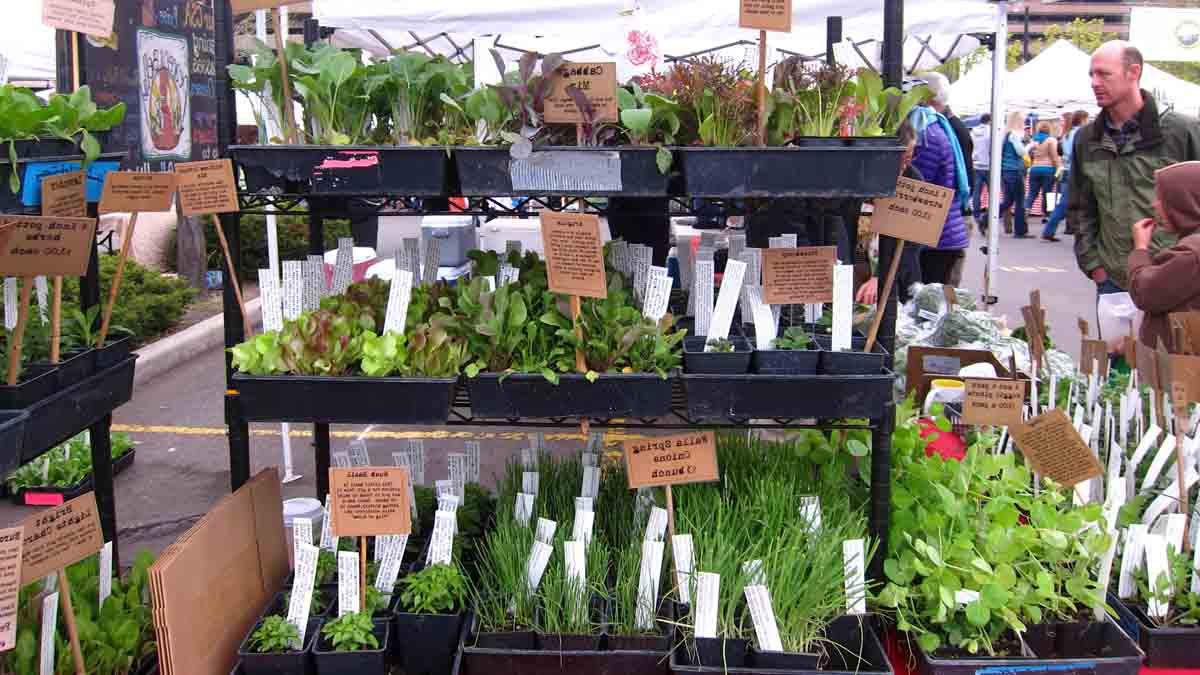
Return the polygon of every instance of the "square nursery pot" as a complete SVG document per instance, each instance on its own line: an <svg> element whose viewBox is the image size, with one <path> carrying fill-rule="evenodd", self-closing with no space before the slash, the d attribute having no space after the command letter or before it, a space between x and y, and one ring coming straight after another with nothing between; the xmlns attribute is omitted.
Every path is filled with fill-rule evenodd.
<svg viewBox="0 0 1200 675"><path fill-rule="evenodd" d="M476 418L514 419L520 417L542 418L583 417L605 420L621 417L644 419L664 416L669 413L671 401L671 381L654 373L622 374L600 374L594 383L581 374L560 374L558 385L554 385L539 374L513 373L509 374L483 373L467 380L472 416Z"/></svg>
<svg viewBox="0 0 1200 675"><path fill-rule="evenodd" d="M256 146L230 146L230 154L241 170L249 191L316 195L438 197L448 193L449 160L445 148L438 146L286 146L260 145Z"/></svg>
<svg viewBox="0 0 1200 675"><path fill-rule="evenodd" d="M537 633L538 648L543 651L560 652L593 652L601 650L603 635L557 634L549 634Z"/></svg>
<svg viewBox="0 0 1200 675"><path fill-rule="evenodd" d="M807 349L799 350L770 349L766 350L755 349L752 358L752 371L761 374L799 375L813 375L817 373L818 363L821 357L821 352L816 343L811 343Z"/></svg>
<svg viewBox="0 0 1200 675"><path fill-rule="evenodd" d="M464 617L464 613L448 614L420 614L396 611L393 650L398 654L400 666L406 675L442 675L451 671L457 650Z"/></svg>
<svg viewBox="0 0 1200 675"><path fill-rule="evenodd" d="M104 346L95 350L96 366L96 370L103 370L111 367L121 362L131 353L133 344L131 337L124 337L105 342Z"/></svg>
<svg viewBox="0 0 1200 675"><path fill-rule="evenodd" d="M1116 608L1121 618L1121 624L1146 654L1146 665L1152 668L1200 669L1200 627L1157 627L1141 606L1133 603L1123 603L1110 599L1110 605Z"/></svg>
<svg viewBox="0 0 1200 675"><path fill-rule="evenodd" d="M234 375L234 387L238 390L244 415L251 421L270 421L336 423L442 424L447 420L457 379L348 376L306 376L296 375L254 376L240 373Z"/></svg>
<svg viewBox="0 0 1200 675"><path fill-rule="evenodd" d="M47 361L33 364L49 368L53 367L57 368L58 389L64 389L80 382L93 374L96 368L96 350L90 348L83 350L75 350L62 353L58 364L52 364Z"/></svg>
<svg viewBox="0 0 1200 675"><path fill-rule="evenodd" d="M661 174L656 163L657 147L539 147L526 159L512 159L509 147L456 147L453 152L461 195L478 197L521 195L661 197L668 195L669 175Z"/></svg>
<svg viewBox="0 0 1200 675"><path fill-rule="evenodd" d="M0 409L20 409L27 408L55 393L58 389L58 381L57 368L53 366L30 364L23 368L15 385L0 384Z"/></svg>
<svg viewBox="0 0 1200 675"><path fill-rule="evenodd" d="M815 339L822 350L817 373L825 375L876 375L884 370L888 354L877 342L870 353L862 351L865 347L865 338L854 336L851 341L851 351L832 351L832 338L827 335L815 335Z"/></svg>
<svg viewBox="0 0 1200 675"><path fill-rule="evenodd" d="M980 657L938 657L929 655L915 646L919 675L975 675L981 671L993 672L1014 671L1043 672L1047 671L1087 673L1091 675L1136 675L1140 670L1143 653L1134 641L1114 622L1106 621L1101 623L1061 623L1030 626L1023 638L1034 656Z"/></svg>
<svg viewBox="0 0 1200 675"><path fill-rule="evenodd" d="M744 639L704 638L695 638L677 652L677 658L682 665L692 665L708 668L727 669L740 668L746 665L749 641Z"/></svg>
<svg viewBox="0 0 1200 675"><path fill-rule="evenodd" d="M747 373L750 367L752 352L749 342L744 337L732 336L728 338L734 348L734 352L704 352L708 339L703 336L684 337L684 368L686 373L693 374L734 375Z"/></svg>
<svg viewBox="0 0 1200 675"><path fill-rule="evenodd" d="M323 635L318 636L311 649L317 675L385 675L388 671L389 638L392 624L388 621L374 621L374 633L380 645L378 649L370 650L341 652L333 651Z"/></svg>
<svg viewBox="0 0 1200 675"><path fill-rule="evenodd" d="M820 139L822 144L803 147L683 147L676 150L682 170L686 195L696 197L873 197L894 195L903 150L898 142L879 147L847 147L842 139Z"/></svg>
<svg viewBox="0 0 1200 675"><path fill-rule="evenodd" d="M247 634L240 646L238 652L242 675L306 675L312 673L311 650L314 642L317 638L321 623L320 619L310 619L307 625L303 647L297 651L280 653L258 653L250 651L249 642L252 635L263 622L260 618Z"/></svg>

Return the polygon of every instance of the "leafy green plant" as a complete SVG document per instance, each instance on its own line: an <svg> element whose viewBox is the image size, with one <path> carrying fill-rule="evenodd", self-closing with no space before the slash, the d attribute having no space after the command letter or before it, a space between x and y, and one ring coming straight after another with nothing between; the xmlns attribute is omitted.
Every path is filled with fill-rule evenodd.
<svg viewBox="0 0 1200 675"><path fill-rule="evenodd" d="M1146 566L1142 566L1135 572L1134 577L1140 600L1144 602L1154 600L1170 606L1166 616L1158 617L1147 614L1156 627L1194 627L1200 624L1200 593L1191 592L1190 580L1194 574L1191 555L1168 547L1168 572L1161 574L1151 585Z"/></svg>
<svg viewBox="0 0 1200 675"><path fill-rule="evenodd" d="M256 375L272 375L284 372L286 368L282 356L283 351L280 342L280 331L265 331L230 349L232 356L232 365L238 371Z"/></svg>
<svg viewBox="0 0 1200 675"><path fill-rule="evenodd" d="M734 351L734 346L731 341L725 338L715 338L708 340L707 345L711 352L720 353L730 353Z"/></svg>
<svg viewBox="0 0 1200 675"><path fill-rule="evenodd" d="M284 617L278 616L267 616L260 624L252 634L248 642L248 646L253 653L282 653L295 651L299 649L300 639L299 630Z"/></svg>
<svg viewBox="0 0 1200 675"><path fill-rule="evenodd" d="M518 524L512 517L512 505L500 500L500 509L508 515L498 518L497 526L489 535L481 548L475 580L470 592L481 632L531 628L534 624L535 595L528 589L527 562L534 538L534 533L531 528Z"/></svg>
<svg viewBox="0 0 1200 675"><path fill-rule="evenodd" d="M101 305L97 304L84 311L76 307L67 311L62 325L61 344L69 350L86 349L96 346L99 336L99 330ZM113 337L129 336L133 334L130 329L117 325L109 325L109 335Z"/></svg>
<svg viewBox="0 0 1200 675"><path fill-rule="evenodd" d="M464 608L468 592L467 582L457 565L438 564L430 566L401 579L401 602L406 611L419 614L449 614L461 611Z"/></svg>
<svg viewBox="0 0 1200 675"><path fill-rule="evenodd" d="M375 102L377 112L386 112L382 119L390 124L390 140L398 145L411 144L430 144L438 141L439 131L446 121L448 109L462 111L455 99L470 91L470 78L466 69L440 56L433 57L414 52L397 52L386 62L367 68L366 92Z"/></svg>
<svg viewBox="0 0 1200 675"><path fill-rule="evenodd" d="M309 613L310 617L319 615L323 613L328 609L330 602L326 594L318 589L315 588L311 596ZM286 618L290 605L291 591L283 594L283 601L277 611L277 615Z"/></svg>
<svg viewBox="0 0 1200 675"><path fill-rule="evenodd" d="M509 129L500 131L499 136L512 145L510 151L513 158L520 159L528 157L533 149L533 142L542 130L542 111L551 87L550 77L564 62L560 54L539 55L533 52L525 52L521 57L514 72L509 72L502 56L495 48L490 51L500 73L504 74L504 84L492 86L500 100L508 110ZM535 71L540 58L541 64L540 71Z"/></svg>
<svg viewBox="0 0 1200 675"><path fill-rule="evenodd" d="M56 487L70 487L78 484L92 473L92 458L88 432L83 432L32 461L23 465L11 473L6 480L10 491L49 486ZM110 437L111 456L114 460L128 453L134 444L128 435L121 433L113 433Z"/></svg>
<svg viewBox="0 0 1200 675"><path fill-rule="evenodd" d="M335 582L337 575L337 559L335 551L320 549L318 556L315 577L315 583L317 586Z"/></svg>
<svg viewBox="0 0 1200 675"><path fill-rule="evenodd" d="M348 613L327 622L323 625L321 630L323 638L335 651L344 652L372 650L380 648L378 640L374 634L374 624L370 614L361 613Z"/></svg>
<svg viewBox="0 0 1200 675"><path fill-rule="evenodd" d="M792 326L785 329L782 336L775 339L772 344L774 349L785 350L803 350L808 349L812 340L802 326Z"/></svg>
<svg viewBox="0 0 1200 675"><path fill-rule="evenodd" d="M383 377L407 370L407 351L405 347L406 339L403 334L393 331L389 331L380 336L370 331L363 333L362 352L363 356L361 367L364 374L373 377Z"/></svg>
<svg viewBox="0 0 1200 675"><path fill-rule="evenodd" d="M619 88L617 92L620 113L618 118L632 145L656 145L658 149L656 160L660 172L667 175L672 164L672 155L665 146L674 145L681 126L680 116L681 108L675 101L660 95L643 91L638 82L634 82L627 88Z"/></svg>
<svg viewBox="0 0 1200 675"><path fill-rule="evenodd" d="M368 140L371 115L365 70L357 50L342 50L327 44L320 44L291 61L294 89L303 102L305 112L312 124L311 138L315 143L331 145L348 145Z"/></svg>
<svg viewBox="0 0 1200 675"><path fill-rule="evenodd" d="M18 160L15 141L35 138L41 130L49 112L42 102L31 90L11 85L2 85L0 89L0 142L8 143L8 154L10 165L9 189L15 194L19 192L21 185L20 172L15 169Z"/></svg>
<svg viewBox="0 0 1200 675"><path fill-rule="evenodd" d="M932 95L927 85L918 85L906 93L895 87L884 88L881 77L874 71L864 68L857 72L853 89L854 105L850 122L856 136L871 136L894 135L900 125L907 117L912 108L930 99Z"/></svg>

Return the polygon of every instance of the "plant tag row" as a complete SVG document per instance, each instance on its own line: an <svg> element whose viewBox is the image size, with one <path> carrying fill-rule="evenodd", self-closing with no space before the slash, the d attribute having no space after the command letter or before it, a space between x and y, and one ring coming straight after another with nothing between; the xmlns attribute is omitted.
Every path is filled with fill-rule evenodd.
<svg viewBox="0 0 1200 675"><path fill-rule="evenodd" d="M668 514L666 510L655 505L651 510L648 520L644 536L644 541L663 541L668 527Z"/></svg>
<svg viewBox="0 0 1200 675"><path fill-rule="evenodd" d="M753 584L744 587L744 592L754 625L758 647L761 651L770 651L781 652L783 649L768 589L765 585Z"/></svg>
<svg viewBox="0 0 1200 675"><path fill-rule="evenodd" d="M360 609L359 576L359 564L358 553L351 551L339 551L337 555L338 579L338 617L351 613L358 613Z"/></svg>
<svg viewBox="0 0 1200 675"><path fill-rule="evenodd" d="M716 634L719 597L720 575L715 573L699 572L697 576L695 609L694 607L695 622L694 633L696 638L716 638Z"/></svg>
<svg viewBox="0 0 1200 675"><path fill-rule="evenodd" d="M539 488L540 477L538 471L525 471L522 475L522 491L529 494L537 496Z"/></svg>
<svg viewBox="0 0 1200 675"><path fill-rule="evenodd" d="M548 544L552 543L556 531L557 525L555 521L539 517L537 521L535 537L536 540L544 542Z"/></svg>
<svg viewBox="0 0 1200 675"><path fill-rule="evenodd" d="M339 537L334 537L333 532L330 505L330 496L326 494L323 510L323 514L320 544L320 549L324 550L337 551ZM378 555L379 546L376 546L376 554Z"/></svg>
<svg viewBox="0 0 1200 675"><path fill-rule="evenodd" d="M453 513L440 511L435 514L435 521L426 562L427 566L442 564L450 564L452 559L453 540L457 529L456 515Z"/></svg>
<svg viewBox="0 0 1200 675"><path fill-rule="evenodd" d="M583 469L581 492L581 497L594 499L598 494L600 471L599 467L595 466L585 466Z"/></svg>
<svg viewBox="0 0 1200 675"><path fill-rule="evenodd" d="M728 338L732 322L732 316L739 298L746 267L744 263L736 260L729 260L726 265L719 293L709 329L709 340ZM705 351L710 351L710 347L706 344Z"/></svg>
<svg viewBox="0 0 1200 675"><path fill-rule="evenodd" d="M516 495L516 499L514 513L515 520L522 525L528 526L533 513L534 495L522 492Z"/></svg>
<svg viewBox="0 0 1200 675"><path fill-rule="evenodd" d="M713 314L713 293L715 269L713 260L696 259L694 281L690 302L694 302L695 327L696 335L708 337L710 333Z"/></svg>
<svg viewBox="0 0 1200 675"><path fill-rule="evenodd" d="M364 439L359 438L351 441L348 445L348 451L350 459L350 463L352 467L362 467L371 466L372 461Z"/></svg>
<svg viewBox="0 0 1200 675"><path fill-rule="evenodd" d="M642 546L642 552L636 610L635 623L640 630L649 630L653 629L656 617L657 599L660 581L665 545L663 541L643 541Z"/></svg>
<svg viewBox="0 0 1200 675"><path fill-rule="evenodd" d="M319 550L310 544L303 544L298 547L295 559L293 586L290 596L287 619L299 631L299 642L292 647L298 648L305 643L305 637L315 580Z"/></svg>
<svg viewBox="0 0 1200 675"><path fill-rule="evenodd" d="M385 316L384 331L404 334L407 318L407 314L411 301L413 278L411 271L402 270L397 266L390 289Z"/></svg>
<svg viewBox="0 0 1200 675"><path fill-rule="evenodd" d="M843 552L845 575L845 585L847 600L847 614L862 615L866 613L865 558L865 542L861 539L843 541Z"/></svg>
<svg viewBox="0 0 1200 675"><path fill-rule="evenodd" d="M552 548L550 544L542 541L535 540L533 543L530 556L527 567L527 579L530 593L536 592L552 553Z"/></svg>
<svg viewBox="0 0 1200 675"><path fill-rule="evenodd" d="M675 535L672 539L672 549L677 583L682 604L691 604L692 577L694 562L694 546L692 534Z"/></svg>
<svg viewBox="0 0 1200 675"><path fill-rule="evenodd" d="M572 532L572 540L580 542L586 545L590 545L593 537L594 523L594 512L590 510L586 511L575 510Z"/></svg>

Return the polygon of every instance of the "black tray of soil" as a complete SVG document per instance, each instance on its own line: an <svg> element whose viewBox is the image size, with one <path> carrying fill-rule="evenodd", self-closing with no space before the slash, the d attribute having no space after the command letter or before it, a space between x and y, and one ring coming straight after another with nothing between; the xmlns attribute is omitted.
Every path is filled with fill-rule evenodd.
<svg viewBox="0 0 1200 675"><path fill-rule="evenodd" d="M893 673L880 639L870 621L863 617L843 616L834 620L826 629L824 654L816 655L749 651L745 659L745 666L728 668L690 665L686 648L676 649L672 656L671 671L678 673L728 673L732 675L771 675L820 673L837 674L872 673Z"/></svg>
<svg viewBox="0 0 1200 675"><path fill-rule="evenodd" d="M116 366L98 371L78 384L59 391L28 408L29 417L25 427L24 445L19 455L11 452L10 448L0 446L0 474L6 474L21 464L28 462L94 424L131 399L137 355L131 355Z"/></svg>
<svg viewBox="0 0 1200 675"><path fill-rule="evenodd" d="M526 633L527 639L511 634L513 639L496 640L491 638L506 635L482 633L477 635L472 632L473 616L468 614L462 634L463 641L453 675L622 675L626 674L649 675L665 675L669 670L669 662L666 653L654 651L558 651L536 649L536 641L532 632Z"/></svg>
<svg viewBox="0 0 1200 675"><path fill-rule="evenodd" d="M20 506L37 506L58 505L93 490L93 475L89 474L73 485L67 486L39 486L19 489L8 494L13 504ZM112 461L112 469L114 477L121 473L135 462L136 450L130 449L124 454Z"/></svg>
<svg viewBox="0 0 1200 675"><path fill-rule="evenodd" d="M442 424L448 419L456 378L421 378L342 376L331 377L290 375L254 376L240 373L234 375L234 386L240 393L239 397L244 415L249 421L264 421L338 423Z"/></svg>
<svg viewBox="0 0 1200 675"><path fill-rule="evenodd" d="M865 338L854 337L851 341L852 351L832 351L832 338L824 335L818 335L813 337L822 350L818 368L819 373L825 375L873 375L884 371L888 352L876 342L871 352L864 352Z"/></svg>
<svg viewBox="0 0 1200 675"><path fill-rule="evenodd" d="M311 648L318 637L321 619L310 619L307 625L303 647L297 651L282 653L258 653L250 651L249 644L250 638L262 623L264 617L272 614L268 612L256 622L243 640L238 650L242 675L307 675L313 672Z"/></svg>
<svg viewBox="0 0 1200 675"><path fill-rule="evenodd" d="M1166 668L1195 669L1200 667L1200 627L1157 627L1141 606L1133 603L1122 603L1110 597L1109 604L1115 608L1119 615L1122 628L1135 640L1146 655L1146 665L1153 668Z"/></svg>
<svg viewBox="0 0 1200 675"><path fill-rule="evenodd" d="M775 349L761 350L757 349L753 352L751 370L759 374L796 375L813 375L817 373L818 363L821 357L821 352L815 343L810 343L809 348L801 350L793 350Z"/></svg>
<svg viewBox="0 0 1200 675"><path fill-rule="evenodd" d="M483 373L467 380L472 417L494 419L586 417L602 420L624 417L643 419L666 416L669 412L671 400L671 381L653 373L623 374L600 374L593 383L581 374L561 374L556 386L539 374L513 373L509 374Z"/></svg>
<svg viewBox="0 0 1200 675"><path fill-rule="evenodd" d="M747 339L739 336L729 336L728 341L733 345L734 351L726 352L704 351L708 339L703 336L684 337L684 371L689 374L732 375L744 374L749 371L752 355L751 346Z"/></svg>
<svg viewBox="0 0 1200 675"><path fill-rule="evenodd" d="M23 367L20 371L15 385L0 384L0 409L18 409L27 408L48 397L60 389L56 366L45 364L30 364Z"/></svg>
<svg viewBox="0 0 1200 675"><path fill-rule="evenodd" d="M513 160L508 147L456 147L453 153L461 194L471 197L522 195L663 197L668 195L669 176L660 173L656 161L657 149L653 147L566 147L554 146L537 148L527 160Z"/></svg>
<svg viewBox="0 0 1200 675"><path fill-rule="evenodd" d="M686 195L696 197L873 197L894 195L903 150L897 142L885 147L847 147L843 144L807 147L724 147L683 147L675 150L683 172Z"/></svg>
<svg viewBox="0 0 1200 675"><path fill-rule="evenodd" d="M975 675L982 670L993 672L1012 671L1043 671L1051 669L1061 673L1084 673L1098 675L1136 675L1140 669L1143 653L1134 641L1114 622L1106 621L1102 623L1051 624L1030 626L1023 638L1034 656L981 657L977 656L930 656L913 643L917 662L916 675ZM1019 649L1012 644L1010 651L1015 652Z"/></svg>
<svg viewBox="0 0 1200 675"><path fill-rule="evenodd" d="M686 374L682 377L686 399L689 420L730 420L767 419L788 420L819 417L873 417L879 415L884 405L891 401L893 376L888 371L873 375L832 376L820 375L701 375Z"/></svg>
<svg viewBox="0 0 1200 675"><path fill-rule="evenodd" d="M311 648L312 657L317 675L385 675L388 671L389 640L391 631L391 622L376 620L374 624L374 634L379 644L379 649L347 652L334 652L323 635L318 636Z"/></svg>
<svg viewBox="0 0 1200 675"><path fill-rule="evenodd" d="M101 347L95 350L96 369L100 370L111 367L125 359L131 354L133 346L133 342L131 337L122 337L109 340Z"/></svg>
<svg viewBox="0 0 1200 675"><path fill-rule="evenodd" d="M0 457L21 457L24 443L26 425L28 418L28 413L21 410L0 410ZM3 470L6 475L16 466Z"/></svg>
<svg viewBox="0 0 1200 675"><path fill-rule="evenodd" d="M360 196L388 195L418 197L438 197L448 194L448 175L449 159L443 146L293 146L257 145L229 147L231 156L240 168L249 192L277 192L289 194Z"/></svg>
<svg viewBox="0 0 1200 675"><path fill-rule="evenodd" d="M96 370L96 351L90 348L85 350L71 351L62 353L58 364L52 364L47 361L40 361L30 365L57 369L57 389L69 387L90 376Z"/></svg>

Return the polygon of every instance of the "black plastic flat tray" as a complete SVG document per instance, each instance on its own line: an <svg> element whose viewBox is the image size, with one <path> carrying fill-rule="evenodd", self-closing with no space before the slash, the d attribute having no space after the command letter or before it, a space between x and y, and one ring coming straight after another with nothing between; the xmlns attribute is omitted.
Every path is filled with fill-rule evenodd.
<svg viewBox="0 0 1200 675"><path fill-rule="evenodd" d="M903 150L898 142L890 145L867 145L845 138L843 143L809 147L723 148L697 147L677 148L676 153L683 172L685 193L690 196L735 198L748 197L864 197L894 195Z"/></svg>
<svg viewBox="0 0 1200 675"><path fill-rule="evenodd" d="M1109 603L1117 611L1122 628L1135 640L1146 655L1146 664L1153 668L1167 668L1196 669L1200 667L1200 627L1179 627L1159 628L1154 626L1146 613L1139 606L1121 602L1110 595Z"/></svg>
<svg viewBox="0 0 1200 675"><path fill-rule="evenodd" d="M539 374L512 373L506 376L485 373L466 380L470 395L472 416L476 418L513 419L520 417L544 418L583 417L605 420L621 417L645 419L666 416L670 411L672 382L655 374L603 374L591 383L581 374L560 374L558 385L552 384Z"/></svg>
<svg viewBox="0 0 1200 675"><path fill-rule="evenodd" d="M251 421L268 421L338 423L440 424L447 421L457 379L344 376L328 377L290 375L272 376L256 376L238 373L233 378L245 418Z"/></svg>
<svg viewBox="0 0 1200 675"><path fill-rule="evenodd" d="M41 497L48 497L58 496L57 503L62 503L93 490L93 475L89 474L83 479L72 486L41 486L19 489L9 494L12 503L19 506L45 506L53 503ZM134 463L136 456L136 450L131 449L112 462L112 472L114 477L123 472Z"/></svg>
<svg viewBox="0 0 1200 675"><path fill-rule="evenodd" d="M250 192L281 192L291 194L362 196L389 194L417 197L436 197L448 194L449 159L445 148L438 146L323 146L313 145L291 146L258 145L254 146L230 146L230 155L240 168Z"/></svg>
<svg viewBox="0 0 1200 675"><path fill-rule="evenodd" d="M463 195L476 197L522 195L662 197L669 194L669 176L659 172L656 161L657 148L651 147L571 147L538 147L531 159L522 164L514 164L508 147L458 147L453 150L459 190ZM555 167L570 166L576 157L584 158L599 153L619 156L620 189L604 188L601 184L610 185L612 181L601 181L594 185L587 182L598 178L593 175L566 175ZM525 184L514 186L514 174L524 175ZM539 167L538 158L545 160Z"/></svg>
<svg viewBox="0 0 1200 675"><path fill-rule="evenodd" d="M0 456L12 455L17 457L21 457L24 444L25 429L28 419L28 413L23 410L1 410L0 415Z"/></svg>
<svg viewBox="0 0 1200 675"><path fill-rule="evenodd" d="M812 376L780 375L682 375L687 402L687 415L690 420L720 420L877 417L892 397L893 375L886 370L874 375Z"/></svg>
<svg viewBox="0 0 1200 675"><path fill-rule="evenodd" d="M1138 675L1144 654L1134 640L1114 621L1107 621L1096 624L1086 624L1086 630L1076 630L1073 624L1055 624L1048 626L1030 626L1024 637L1035 657L1031 658L1009 657L981 658L933 658L914 646L917 665L913 675L996 675L1015 672L1035 673L1052 671L1056 675ZM1103 651L1108 655L1100 657L1084 654L1090 648ZM1063 658L1045 658L1043 654L1061 654Z"/></svg>
<svg viewBox="0 0 1200 675"><path fill-rule="evenodd" d="M859 673L894 673L870 618L866 617L843 616L836 619L828 626L827 631L829 663L819 669L793 669L760 668L753 665L754 655L753 651L747 656L748 666L727 668L689 665L683 646L677 648L672 654L670 668L672 673L694 673L740 675L782 675L787 674L800 675L804 674L847 675Z"/></svg>

